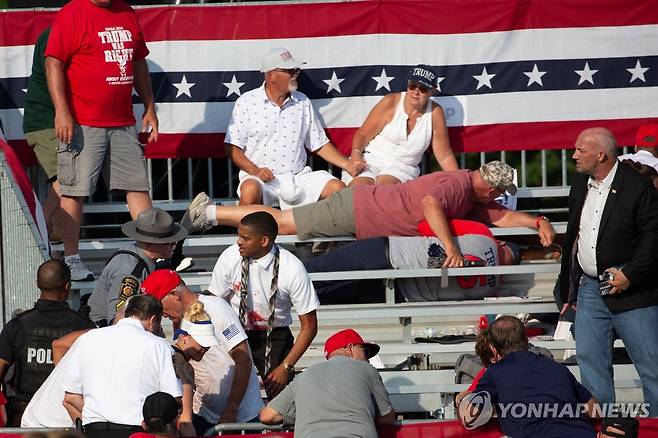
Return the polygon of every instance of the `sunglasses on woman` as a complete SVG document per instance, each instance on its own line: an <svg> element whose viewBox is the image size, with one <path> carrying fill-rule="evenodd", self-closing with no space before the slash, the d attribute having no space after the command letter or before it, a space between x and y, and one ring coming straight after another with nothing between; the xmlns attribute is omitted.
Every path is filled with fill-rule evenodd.
<svg viewBox="0 0 658 438"><path fill-rule="evenodd" d="M417 89L423 94L428 94L431 90L432 89L422 85L415 82L409 82L408 85L408 90L413 91Z"/></svg>

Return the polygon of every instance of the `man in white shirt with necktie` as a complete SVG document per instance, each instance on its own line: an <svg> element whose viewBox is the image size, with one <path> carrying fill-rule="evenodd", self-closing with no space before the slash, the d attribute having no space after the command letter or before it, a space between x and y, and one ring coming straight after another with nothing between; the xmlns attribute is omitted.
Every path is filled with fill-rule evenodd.
<svg viewBox="0 0 658 438"><path fill-rule="evenodd" d="M277 233L277 223L268 212L255 212L244 217L238 228L238 242L224 251L216 263L208 291L224 298L231 303L247 333L255 364L264 382L269 396L273 397L283 389L294 372L294 366L310 345L317 332L316 310L320 304L309 276L302 262L289 252L275 244ZM288 326L292 323L291 309L294 305L302 329L295 341Z"/></svg>

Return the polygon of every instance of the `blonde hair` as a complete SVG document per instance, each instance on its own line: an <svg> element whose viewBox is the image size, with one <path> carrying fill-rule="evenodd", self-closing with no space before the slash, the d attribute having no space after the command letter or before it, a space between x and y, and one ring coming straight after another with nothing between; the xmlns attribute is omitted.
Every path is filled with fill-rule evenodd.
<svg viewBox="0 0 658 438"><path fill-rule="evenodd" d="M184 319L194 323L195 322L201 322L210 320L210 318L204 309L204 304L197 300L191 305L189 310L184 314Z"/></svg>

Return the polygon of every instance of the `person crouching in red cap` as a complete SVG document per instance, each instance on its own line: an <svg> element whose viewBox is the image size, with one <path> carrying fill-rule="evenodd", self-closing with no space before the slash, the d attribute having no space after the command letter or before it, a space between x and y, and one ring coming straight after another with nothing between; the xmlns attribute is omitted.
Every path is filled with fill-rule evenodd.
<svg viewBox="0 0 658 438"><path fill-rule="evenodd" d="M395 421L396 415L381 377L376 369L367 360L377 354L380 348L377 344L365 342L355 330L347 329L337 332L326 340L324 351L327 361L313 365L300 374L275 398L261 410L260 421L266 424L275 424L279 423L294 424L296 436L343 436L378 437L375 424L390 424Z"/></svg>
<svg viewBox="0 0 658 438"><path fill-rule="evenodd" d="M218 346L211 347L199 362L191 362L195 372L196 391L194 395L194 406L193 425L200 435L218 423L241 423L248 422L256 418L263 404L260 394L260 387L246 335L236 313L226 301L219 297L199 294L190 290L176 271L161 269L150 274L142 283L140 292L157 298L163 305L163 316L173 321L175 328L179 327L184 315L197 300L203 303L205 311L212 321L215 336L219 342Z"/></svg>

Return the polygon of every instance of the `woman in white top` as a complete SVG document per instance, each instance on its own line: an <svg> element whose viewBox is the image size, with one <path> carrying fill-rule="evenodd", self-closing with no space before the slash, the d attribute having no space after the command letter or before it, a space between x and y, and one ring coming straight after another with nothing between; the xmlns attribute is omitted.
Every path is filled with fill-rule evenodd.
<svg viewBox="0 0 658 438"><path fill-rule="evenodd" d="M453 152L450 146L443 108L430 100L431 95L436 92L437 75L428 65L418 65L409 71L407 92L389 93L371 110L364 123L356 132L353 138L351 160L355 169L365 168L355 179L343 171L343 181L351 185L366 184L396 184L410 180L420 175L419 165L425 152L431 143L436 159L443 170L458 170L458 165Z"/></svg>
<svg viewBox="0 0 658 438"><path fill-rule="evenodd" d="M204 304L199 301L195 301L184 315L180 328L175 330L176 342L173 346L174 353L173 357L175 374L181 381L183 387L182 408L178 422L178 430L182 436L198 436L193 424L193 400L195 384L195 373L190 361L200 361L210 347L219 345L214 333L214 327L208 315L204 309ZM205 431L197 431L201 434Z"/></svg>

